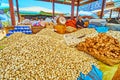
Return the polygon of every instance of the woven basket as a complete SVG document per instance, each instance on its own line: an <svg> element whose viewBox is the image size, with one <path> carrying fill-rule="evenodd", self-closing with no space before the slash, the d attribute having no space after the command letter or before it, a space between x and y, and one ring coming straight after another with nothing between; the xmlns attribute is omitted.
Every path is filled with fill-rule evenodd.
<svg viewBox="0 0 120 80"><path fill-rule="evenodd" d="M6 35L9 31L10 30L14 30L14 27L4 27L4 29L6 33Z"/></svg>
<svg viewBox="0 0 120 80"><path fill-rule="evenodd" d="M32 26L31 29L33 34L35 34L42 30L44 27Z"/></svg>

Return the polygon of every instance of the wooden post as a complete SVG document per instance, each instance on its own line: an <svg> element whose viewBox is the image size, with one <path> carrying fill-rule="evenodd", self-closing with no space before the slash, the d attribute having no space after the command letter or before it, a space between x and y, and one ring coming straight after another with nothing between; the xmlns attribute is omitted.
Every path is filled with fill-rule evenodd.
<svg viewBox="0 0 120 80"><path fill-rule="evenodd" d="M11 0L9 0L10 12L11 19L12 25L13 27L15 24L15 19L14 12L13 1Z"/></svg>
<svg viewBox="0 0 120 80"><path fill-rule="evenodd" d="M74 0L70 0L72 1L71 6L71 19L75 18L74 17Z"/></svg>
<svg viewBox="0 0 120 80"><path fill-rule="evenodd" d="M18 0L16 0L16 4L17 10L18 22L20 22L20 18L19 11L19 7Z"/></svg>
<svg viewBox="0 0 120 80"><path fill-rule="evenodd" d="M106 0L103 0L102 5L101 12L100 19L102 19L104 11L104 7L105 7Z"/></svg>
<svg viewBox="0 0 120 80"><path fill-rule="evenodd" d="M77 5L76 17L78 17L78 15L79 5L80 1L78 0Z"/></svg>
<svg viewBox="0 0 120 80"><path fill-rule="evenodd" d="M109 18L111 19L112 12L112 8L110 11L110 17Z"/></svg>
<svg viewBox="0 0 120 80"><path fill-rule="evenodd" d="M118 20L120 17L120 8L118 14Z"/></svg>
<svg viewBox="0 0 120 80"><path fill-rule="evenodd" d="M54 16L55 12L55 7L54 0L52 0L52 16L54 20L54 18L55 14Z"/></svg>

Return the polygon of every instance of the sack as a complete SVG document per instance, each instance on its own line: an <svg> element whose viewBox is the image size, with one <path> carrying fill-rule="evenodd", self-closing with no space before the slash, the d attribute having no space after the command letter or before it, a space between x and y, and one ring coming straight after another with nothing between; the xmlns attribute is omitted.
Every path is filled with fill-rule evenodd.
<svg viewBox="0 0 120 80"><path fill-rule="evenodd" d="M76 79L79 80L102 80L103 75L102 71L97 68L96 66L92 65L92 70L86 75L81 72L80 71L80 76Z"/></svg>

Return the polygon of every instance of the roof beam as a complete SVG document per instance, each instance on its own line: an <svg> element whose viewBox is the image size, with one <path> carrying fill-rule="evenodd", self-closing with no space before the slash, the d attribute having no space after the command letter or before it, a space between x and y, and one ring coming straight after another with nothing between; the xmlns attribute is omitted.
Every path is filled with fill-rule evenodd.
<svg viewBox="0 0 120 80"><path fill-rule="evenodd" d="M55 0L55 4L56 3L62 4L71 5L71 1L69 2L65 0L66 1L61 1ZM91 3L92 2L97 1L99 0L91 0L84 2L78 5L80 6ZM51 0L35 0L38 1L51 2L53 1ZM77 6L77 2L78 0L75 0L75 6ZM81 1L85 1L83 0L79 0L81 3Z"/></svg>

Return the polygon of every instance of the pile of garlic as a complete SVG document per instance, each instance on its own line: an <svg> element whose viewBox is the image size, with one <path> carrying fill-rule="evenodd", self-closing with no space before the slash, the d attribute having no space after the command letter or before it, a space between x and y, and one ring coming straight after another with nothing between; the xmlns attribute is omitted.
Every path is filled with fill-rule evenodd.
<svg viewBox="0 0 120 80"><path fill-rule="evenodd" d="M78 30L75 32L69 34L65 34L64 37L64 39L67 45L71 47L74 47L81 42L85 41L85 39L89 37L93 37L98 35L98 32L94 29L85 28Z"/></svg>
<svg viewBox="0 0 120 80"><path fill-rule="evenodd" d="M43 35L39 34L26 36L27 35L19 36L20 37L16 39L16 36L15 36L8 41L13 41L8 43L11 45L9 45L2 50L0 50L0 79L8 79L12 80L16 79L21 80L43 80L74 80L78 77L80 72L82 72L86 74L91 70L91 65L93 64L97 65L97 63L96 59L95 59L89 55L83 52L78 51L76 48L73 48L69 47L60 40L53 37L56 37L54 36L48 36L52 34L49 34L48 33L50 32L46 31L48 32L43 33Z"/></svg>
<svg viewBox="0 0 120 80"><path fill-rule="evenodd" d="M113 31L111 30L107 32L107 35L111 36L118 40L120 43L120 31Z"/></svg>
<svg viewBox="0 0 120 80"><path fill-rule="evenodd" d="M24 36L27 36L23 33L15 33L13 34L7 38L3 39L5 40L0 41L0 46L4 46L3 45L7 46L12 44L17 41Z"/></svg>

